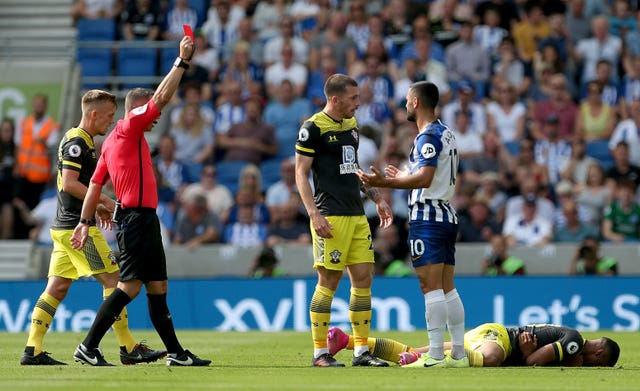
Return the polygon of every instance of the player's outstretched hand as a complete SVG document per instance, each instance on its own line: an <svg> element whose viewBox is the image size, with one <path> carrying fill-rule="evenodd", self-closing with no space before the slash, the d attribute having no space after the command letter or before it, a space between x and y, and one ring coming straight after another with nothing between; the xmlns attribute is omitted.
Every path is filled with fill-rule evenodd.
<svg viewBox="0 0 640 391"><path fill-rule="evenodd" d="M85 224L78 224L75 229L70 240L73 248L77 250L82 249L84 246L88 237L89 226Z"/></svg>
<svg viewBox="0 0 640 391"><path fill-rule="evenodd" d="M377 187L385 187L383 186L386 182L386 179L384 175L380 170L373 166L370 166L371 174L366 173L359 168L356 173L362 182L366 185Z"/></svg>
<svg viewBox="0 0 640 391"><path fill-rule="evenodd" d="M187 61L191 59L195 51L195 47L193 42L191 38L187 36L184 36L181 41L179 51L180 49L180 58Z"/></svg>

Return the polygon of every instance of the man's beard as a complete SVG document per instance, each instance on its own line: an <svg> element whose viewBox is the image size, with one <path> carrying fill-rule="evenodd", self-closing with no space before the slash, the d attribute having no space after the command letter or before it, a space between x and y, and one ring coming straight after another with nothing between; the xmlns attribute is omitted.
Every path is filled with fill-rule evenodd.
<svg viewBox="0 0 640 391"><path fill-rule="evenodd" d="M409 112L408 110L407 115L407 120L411 122L416 122L416 119L415 112Z"/></svg>

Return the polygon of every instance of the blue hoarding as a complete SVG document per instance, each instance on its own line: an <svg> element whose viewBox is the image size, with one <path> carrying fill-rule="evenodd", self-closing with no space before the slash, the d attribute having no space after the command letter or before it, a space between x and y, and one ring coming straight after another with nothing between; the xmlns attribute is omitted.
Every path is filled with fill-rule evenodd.
<svg viewBox="0 0 640 391"><path fill-rule="evenodd" d="M599 278L581 277L509 277L503 278L459 277L456 283L465 305L467 329L484 322L495 322L511 325L534 323L557 323L584 330L609 329L623 331L640 331L640 278L634 277ZM316 281L310 279L273 279L257 280L241 279L173 280L169 283L169 305L177 329L213 329L225 331L261 330L266 331L293 330L308 331L308 306ZM375 278L373 289L373 328L381 331L393 329L408 331L425 328L424 301L416 278ZM92 281L78 281L72 285L69 295L59 307L51 327L51 331L80 331L88 329L102 299L102 291L99 283ZM29 282L0 282L0 331L18 332L28 329L33 305L45 285L44 281ZM336 294L332 310L332 324L348 326L349 283L345 278ZM153 328L148 318L146 297L144 292L128 306L130 328Z"/></svg>

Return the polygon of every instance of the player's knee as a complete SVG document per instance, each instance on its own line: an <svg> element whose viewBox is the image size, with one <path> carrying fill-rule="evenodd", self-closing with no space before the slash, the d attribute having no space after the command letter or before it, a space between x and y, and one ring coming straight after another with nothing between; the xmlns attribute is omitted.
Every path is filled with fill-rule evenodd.
<svg viewBox="0 0 640 391"><path fill-rule="evenodd" d="M45 292L53 297L59 301L62 301L66 296L70 287L72 280L59 278L56 278L49 280Z"/></svg>

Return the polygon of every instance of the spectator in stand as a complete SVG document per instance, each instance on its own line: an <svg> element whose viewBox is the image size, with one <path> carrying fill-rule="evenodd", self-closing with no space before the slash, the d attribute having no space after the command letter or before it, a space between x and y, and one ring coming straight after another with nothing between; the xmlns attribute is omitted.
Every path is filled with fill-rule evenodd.
<svg viewBox="0 0 640 391"><path fill-rule="evenodd" d="M591 16L587 15L585 11L585 0L570 0L566 10L566 21L567 29L569 33L569 37L571 41L571 46L575 45L579 41L588 38L590 34L590 24Z"/></svg>
<svg viewBox="0 0 640 391"><path fill-rule="evenodd" d="M534 78L530 90L525 93L526 102L529 112L533 113L537 104L548 99L553 94L554 90L551 83L555 73L552 66L547 64L541 64L539 68L534 68Z"/></svg>
<svg viewBox="0 0 640 391"><path fill-rule="evenodd" d="M478 44L488 53L491 63L495 62L498 57L498 49L503 39L509 35L509 30L500 27L501 21L501 10L496 7L488 7L484 13L481 24L476 25L473 29L473 39Z"/></svg>
<svg viewBox="0 0 640 391"><path fill-rule="evenodd" d="M436 84L440 93L440 105L444 105L451 100L452 91L447 79L447 72L446 67L443 62L432 58L431 53L433 43L428 39L418 39L412 43L414 43L415 52L419 63L419 69L425 76L425 80Z"/></svg>
<svg viewBox="0 0 640 391"><path fill-rule="evenodd" d="M217 140L217 148L222 154L222 161L246 161L258 165L263 161L277 154L278 148L273 127L262 123L262 111L261 102L255 98L250 98L245 103L245 121L231 126L227 132L219 134Z"/></svg>
<svg viewBox="0 0 640 391"><path fill-rule="evenodd" d="M506 238L499 234L495 234L490 238L491 249L490 253L482 260L482 267L481 274L489 276L506 275L525 275L526 273L525 265L523 260L509 254Z"/></svg>
<svg viewBox="0 0 640 391"><path fill-rule="evenodd" d="M277 141L279 152L279 156L293 156L295 153L295 144L301 124L311 115L312 110L310 101L303 97L294 97L294 85L289 80L285 79L279 85L275 98L270 100L266 105L263 116L264 123L275 128L275 137Z"/></svg>
<svg viewBox="0 0 640 391"><path fill-rule="evenodd" d="M194 182L198 179L196 178L189 178L188 173L184 165L177 161L175 154L176 146L174 138L168 134L161 135L158 145L158 154L154 163L158 172L163 177L164 181L175 195L177 197L179 197L184 187L189 181Z"/></svg>
<svg viewBox="0 0 640 391"><path fill-rule="evenodd" d="M446 62L444 47L439 43L433 40L430 31L430 25L428 17L425 15L419 15L414 20L412 24L411 34L413 39L403 45L403 46L398 59L398 65L402 65L407 58L413 58L420 55L416 44L419 41L427 41L429 44L429 55L427 59L431 59L443 64Z"/></svg>
<svg viewBox="0 0 640 391"><path fill-rule="evenodd" d="M14 136L15 130L13 121L5 118L0 123L0 239L13 239L14 212L12 204L16 182L13 174L16 161L16 150L14 140Z"/></svg>
<svg viewBox="0 0 640 391"><path fill-rule="evenodd" d="M558 130L560 139L569 139L574 135L577 110L576 106L573 102L570 94L567 88L567 80L565 76L561 74L554 74L550 82L552 89L552 93L549 99L543 101L536 104L534 109L533 120L530 131L534 139L539 140L544 138L543 127L546 120L549 116L554 115L558 118Z"/></svg>
<svg viewBox="0 0 640 391"><path fill-rule="evenodd" d="M226 215L222 219L228 224L233 223L238 221L238 209L242 206L251 205L253 209L254 219L257 223L268 225L271 221L271 216L267 207L263 201L261 179L260 171L257 166L249 163L241 172L239 178L239 188L235 195L235 203L227 211Z"/></svg>
<svg viewBox="0 0 640 391"><path fill-rule="evenodd" d="M499 10L501 16L500 23L500 27L507 31L511 31L512 26L519 18L516 2L508 0L481 0L476 3L474 11L474 18L478 23L484 19L487 11L488 10L493 8Z"/></svg>
<svg viewBox="0 0 640 391"><path fill-rule="evenodd" d="M553 234L552 220L545 218L538 214L536 205L537 199L535 194L531 193L524 196L520 214L512 216L507 216L502 233L506 238L508 247L522 246L542 248L548 244L552 238Z"/></svg>
<svg viewBox="0 0 640 391"><path fill-rule="evenodd" d="M237 88L232 82L238 82L240 86L240 98L246 99L251 96L263 96L264 68L250 61L250 43L245 41L238 41L235 44L231 59L227 64L223 65L218 78L226 85L230 84L233 89ZM220 97L224 100L226 96Z"/></svg>
<svg viewBox="0 0 640 391"><path fill-rule="evenodd" d="M558 73L567 74L566 69L566 59L562 60L560 56L558 47L553 43L548 41L541 45L540 45L534 57L533 64L533 73L535 80L540 80L542 77L542 72L545 70L550 70L553 74Z"/></svg>
<svg viewBox="0 0 640 391"><path fill-rule="evenodd" d="M387 134L392 131L392 114L386 102L375 101L375 93L370 82L359 82L360 92L360 104L355 113L355 117L360 127L368 126L375 130L373 139L380 139L382 135ZM360 165L362 167L369 167Z"/></svg>
<svg viewBox="0 0 640 391"><path fill-rule="evenodd" d="M182 93L183 97L182 104L177 105L171 110L170 117L170 122L171 126L175 126L180 121L185 105L194 105L199 107L199 115L206 123L213 124L215 117L215 113L209 102L205 103L206 101L203 97L203 86L196 82L193 82L182 85Z"/></svg>
<svg viewBox="0 0 640 391"><path fill-rule="evenodd" d="M264 46L263 65L267 67L283 60L282 55L282 50L285 43L290 44L293 51L293 59L295 63L306 64L308 60L309 44L302 38L295 35L295 19L288 15L284 15L280 18L279 27L279 34L269 39Z"/></svg>
<svg viewBox="0 0 640 391"><path fill-rule="evenodd" d="M200 107L196 104L190 103L184 107L177 123L171 127L169 134L174 138L176 146L175 156L178 161L185 165L189 173L199 172L203 164L208 160L212 158L214 149L214 141L213 134L210 123L200 116Z"/></svg>
<svg viewBox="0 0 640 391"><path fill-rule="evenodd" d="M482 155L472 158L465 162L465 171L464 173L466 181L475 184L482 184L481 176L485 173L490 172L495 174L499 179L500 183L506 182L504 176L513 159L505 149L498 134L494 131L486 131L482 136Z"/></svg>
<svg viewBox="0 0 640 391"><path fill-rule="evenodd" d="M286 270L283 269L277 266L279 261L272 247L265 246L262 250L256 257L251 268L248 272L247 277L258 279L268 277L282 277L286 275Z"/></svg>
<svg viewBox="0 0 640 391"><path fill-rule="evenodd" d="M255 213L255 204L245 198L245 189L240 189L237 196L236 211L236 219L227 222L224 229L223 242L229 244L242 248L253 247L260 247L264 245L267 238L267 224L256 220Z"/></svg>
<svg viewBox="0 0 640 391"><path fill-rule="evenodd" d="M220 69L220 63L219 63L217 50L209 46L205 37L201 31L196 31L194 35L194 41L195 51L192 58L191 63L205 68L208 72L208 81L211 82L217 80Z"/></svg>
<svg viewBox="0 0 640 391"><path fill-rule="evenodd" d="M603 257L599 254L600 242L597 237L585 237L577 247L573 257L570 263L568 273L571 275L604 275L613 276L618 274L617 260L610 257Z"/></svg>
<svg viewBox="0 0 640 391"><path fill-rule="evenodd" d="M418 16L413 21L413 28L410 18L409 5L409 1L405 0L390 0L383 10L384 20L384 35L390 37L395 46L398 50L394 60L399 61L400 65L404 62L401 53L407 45L411 45L412 35L415 41L416 35L415 23L418 18L425 18L424 16ZM428 18L426 18L427 25L420 33L423 34L429 34ZM442 50L441 54L444 54Z"/></svg>
<svg viewBox="0 0 640 391"><path fill-rule="evenodd" d="M349 37L345 35L346 31L347 21L346 15L339 11L333 11L330 17L328 28L324 30L317 32L310 41L309 66L311 70L319 69L320 60L320 50L323 45L332 45L334 49L334 55L339 69L349 69L352 64L357 60L357 49L353 40Z"/></svg>
<svg viewBox="0 0 640 391"><path fill-rule="evenodd" d="M460 38L460 32L461 26L466 22L470 22L472 11L468 4L455 0L437 0L428 5L428 14L430 17L430 29L435 41L439 43L445 48Z"/></svg>
<svg viewBox="0 0 640 391"><path fill-rule="evenodd" d="M368 40L364 54L355 62L349 70L349 72L357 78L359 78L367 72L366 60L369 58L373 58L377 60L381 67L378 71L378 73L388 75L393 82L398 79L399 71L396 62L391 59L390 54L391 49L387 49L386 38L381 35L373 35Z"/></svg>
<svg viewBox="0 0 640 391"><path fill-rule="evenodd" d="M304 64L295 62L293 56L293 49L291 43L285 42L282 47L281 60L271 65L266 69L264 81L266 86L267 96L271 99L276 96L276 91L283 80L289 80L293 84L295 97L302 97L306 89L308 76L308 70Z"/></svg>
<svg viewBox="0 0 640 391"><path fill-rule="evenodd" d="M622 39L625 39L627 33L638 29L636 19L631 9L630 1L626 0L614 0L611 12L608 16L609 26L609 32L613 35Z"/></svg>
<svg viewBox="0 0 640 391"><path fill-rule="evenodd" d="M266 245L270 247L281 244L286 244L307 245L311 244L311 236L309 232L309 221L301 215L300 211L303 206L298 194L296 194L284 203L273 208L273 225L268 229Z"/></svg>
<svg viewBox="0 0 640 391"><path fill-rule="evenodd" d="M476 195L472 199L468 209L468 215L461 216L458 237L458 242L487 242L491 240L492 236L500 232L500 226L495 220L487 200L481 196Z"/></svg>
<svg viewBox="0 0 640 391"><path fill-rule="evenodd" d="M190 8L189 0L174 0L173 5L167 12L165 19L164 17L165 24L163 28L162 37L165 40L180 40L184 35L183 25L186 24L190 26L195 32L198 20L198 16L195 10L191 6Z"/></svg>
<svg viewBox="0 0 640 391"><path fill-rule="evenodd" d="M528 92L532 82L526 71L525 65L518 57L513 38L510 36L504 37L498 49L498 57L493 65L492 74L492 85L496 85L499 81L506 81L515 88L517 97L523 96Z"/></svg>
<svg viewBox="0 0 640 391"><path fill-rule="evenodd" d="M596 161L588 167L586 182L574 185L573 192L575 199L578 203L580 208L587 208L594 224L599 228L602 218L604 209L611 201L613 190L607 184L602 167Z"/></svg>
<svg viewBox="0 0 640 391"><path fill-rule="evenodd" d="M398 78L395 82L394 101L394 107L404 107L406 103L406 92L410 86L412 84L419 81L426 81L426 75L420 70L420 61L416 58L407 58L402 66L399 70Z"/></svg>
<svg viewBox="0 0 640 391"><path fill-rule="evenodd" d="M252 21L251 17L245 17L238 22L237 29L237 33L233 40L228 41L223 49L222 60L224 63L228 63L231 59L238 42L244 42L248 43L247 56L248 54L248 62L262 68L264 48L264 43L257 39L257 37L252 27Z"/></svg>
<svg viewBox="0 0 640 391"><path fill-rule="evenodd" d="M593 164L599 165L598 161L586 154L586 143L582 138L576 137L571 142L571 157L567 163L561 169L561 177L565 180L567 180L579 186L584 186L588 178L588 171Z"/></svg>
<svg viewBox="0 0 640 391"><path fill-rule="evenodd" d="M395 107L393 103L394 93L394 84L390 76L384 72L385 64L381 63L380 59L373 55L368 55L365 59L365 74L356 79L359 85L365 84L369 84L373 93L373 101L386 105L389 110Z"/></svg>
<svg viewBox="0 0 640 391"><path fill-rule="evenodd" d="M119 17L123 10L123 0L75 0L71 13L74 24L80 19L115 19Z"/></svg>
<svg viewBox="0 0 640 391"><path fill-rule="evenodd" d="M204 194L193 193L187 197L183 197L182 206L177 218L175 232L172 243L175 245L180 245L189 249L193 249L204 244L219 242L221 237L223 227L218 216L214 213L208 210L207 203L207 199Z"/></svg>
<svg viewBox="0 0 640 391"><path fill-rule="evenodd" d="M626 120L630 117L631 105L633 101L640 100L640 55L630 60L631 65L626 72L621 84L618 111L622 120Z"/></svg>
<svg viewBox="0 0 640 391"><path fill-rule="evenodd" d="M409 267L405 261L407 257L408 249L401 239L401 235L397 225L393 224L385 229L380 229L376 231L373 242L374 254L374 275L383 275L389 277L405 277L414 275L413 270Z"/></svg>
<svg viewBox="0 0 640 391"><path fill-rule="evenodd" d="M371 34L369 29L369 25L367 21L368 17L366 10L366 0L352 0L348 12L349 21L346 28L346 35L350 37L354 42L358 51L358 56L362 58L366 51L369 40Z"/></svg>
<svg viewBox="0 0 640 391"><path fill-rule="evenodd" d="M466 111L469 117L469 129L470 133L483 134L487 129L487 124L485 107L480 103L473 101L476 94L475 86L472 82L465 79L460 81L457 85L457 95L455 99L443 107L442 112L442 122L446 124L455 124L456 114L460 111Z"/></svg>
<svg viewBox="0 0 640 391"><path fill-rule="evenodd" d="M609 141L609 148L612 152L614 158L616 157L614 151L621 141L626 144L627 152L627 158L632 165L640 166L640 97L636 98L631 103L629 114L631 116L627 119L622 121L617 124Z"/></svg>
<svg viewBox="0 0 640 391"><path fill-rule="evenodd" d="M217 50L220 61L223 55L224 49L228 42L234 42L237 32L237 27L241 19L244 19L244 9L237 6L232 6L230 0L211 0L211 6L208 11L207 18L201 29L203 33L207 38L207 44Z"/></svg>
<svg viewBox="0 0 640 391"><path fill-rule="evenodd" d="M449 80L452 87L456 89L457 84L463 80L469 80L474 84L476 93L475 99L479 100L486 96L487 88L487 82L489 79L491 69L490 64L490 55L482 46L473 40L473 27L470 21L465 21L461 23L459 30L459 39L449 45L446 49L446 63Z"/></svg>
<svg viewBox="0 0 640 391"><path fill-rule="evenodd" d="M619 141L612 151L615 163L614 166L607 170L606 175L608 186L611 189L612 193L616 190L616 187L621 180L626 179L630 180L635 183L636 186L640 186L640 168L631 161L630 156L629 145L624 141Z"/></svg>
<svg viewBox="0 0 640 391"><path fill-rule="evenodd" d="M601 98L604 103L609 104L612 108L616 109L621 95L620 90L620 83L612 77L612 65L607 59L600 59L596 65L596 76L594 80L599 83L602 89L602 93ZM585 97L588 92L586 89L588 82L583 85L581 97Z"/></svg>
<svg viewBox="0 0 640 391"><path fill-rule="evenodd" d="M288 202L298 191L295 182L295 168L294 157L283 159L280 165L280 180L269 187L267 190L265 198L265 205L272 211Z"/></svg>
<svg viewBox="0 0 640 391"><path fill-rule="evenodd" d="M162 12L158 2L147 0L135 0L128 3L121 15L121 21L123 30L122 35L125 40L145 40L154 41L161 38L161 27L164 22Z"/></svg>
<svg viewBox="0 0 640 391"><path fill-rule="evenodd" d="M306 98L312 103L312 111L317 110L321 110L326 103L326 99L324 93L324 83L328 77L336 73L341 73L345 71L337 68L337 62L334 57L332 48L329 46L324 46L321 50L320 68L310 74L309 79ZM326 53L328 50L329 54Z"/></svg>
<svg viewBox="0 0 640 391"><path fill-rule="evenodd" d="M197 194L202 194L206 197L208 210L214 213L218 216L224 216L234 203L232 195L228 188L224 185L217 182L216 178L217 172L216 166L212 164L205 164L201 171L200 181L189 185L185 187L182 193L181 199L184 200Z"/></svg>
<svg viewBox="0 0 640 391"><path fill-rule="evenodd" d="M614 201L605 209L602 225L602 236L604 240L610 241L615 243L630 242L637 242L640 238L640 205L635 201L637 184L629 179L620 179L617 185Z"/></svg>
<svg viewBox="0 0 640 391"><path fill-rule="evenodd" d="M525 64L531 63L537 48L537 43L541 40L548 37L551 33L551 28L545 17L540 1L536 0L527 0L524 5L524 16L523 20L515 24L512 29L512 32L517 50L518 56Z"/></svg>
<svg viewBox="0 0 640 391"><path fill-rule="evenodd" d="M612 64L613 81L619 81L617 69L619 65L622 54L622 41L619 37L609 34L609 23L606 16L602 15L593 18L591 22L591 30L594 37L583 39L577 42L574 51L574 57L577 62L582 65L582 72L581 83L585 83L596 78L596 66L598 61L604 59L608 60Z"/></svg>
<svg viewBox="0 0 640 391"><path fill-rule="evenodd" d="M587 97L582 100L579 107L576 118L576 137L587 142L594 141L604 141L609 139L613 132L616 120L615 109L607 103L603 103L602 93L604 88L596 81L592 81L587 83L586 87L587 91Z"/></svg>
<svg viewBox="0 0 640 391"><path fill-rule="evenodd" d="M562 72L564 69L564 65L567 63L569 56L570 41L564 13L554 13L548 16L548 21L550 29L550 34L545 38L537 42L537 52L534 56L543 51L544 48L550 46L556 49L558 59L557 63L558 69L555 71Z"/></svg>
<svg viewBox="0 0 640 391"><path fill-rule="evenodd" d="M514 163L506 167L507 173L508 176L512 176L516 186L521 186L526 181L533 181L536 185L536 189L530 189L526 192L535 192L540 188L547 188L549 185L549 174L546 166L538 163L535 158L535 141L527 138L527 139L522 140L517 158Z"/></svg>
<svg viewBox="0 0 640 391"><path fill-rule="evenodd" d="M495 220L500 225L504 220L505 207L507 199L506 195L499 187L499 175L491 171L485 171L480 177L480 181L479 186L476 192L476 197L486 200L486 202Z"/></svg>
<svg viewBox="0 0 640 391"><path fill-rule="evenodd" d="M518 100L516 93L515 87L504 80L500 80L492 91L494 98L487 105L487 120L488 130L496 132L499 136L502 142L518 142L524 138L525 132L526 106Z"/></svg>
<svg viewBox="0 0 640 391"><path fill-rule="evenodd" d="M54 244L50 231L51 226L56 216L56 210L58 201L56 192L46 191L38 204L33 210L30 210L22 200L15 198L13 203L22 220L31 228L29 232L29 239L38 246L46 247L51 250Z"/></svg>
<svg viewBox="0 0 640 391"><path fill-rule="evenodd" d="M640 28L626 32L623 42L624 44L623 62L625 73L628 73L631 68L631 61L635 58L640 57ZM637 13L636 18L636 23L640 22L640 13Z"/></svg>
<svg viewBox="0 0 640 391"><path fill-rule="evenodd" d="M210 70L206 67L195 63L190 65L189 69L185 70L184 75L179 84L180 91L189 85L194 85L198 86L202 100L206 102L212 100L213 93L212 86L210 82ZM202 104L202 101L197 103Z"/></svg>
<svg viewBox="0 0 640 391"><path fill-rule="evenodd" d="M571 160L571 143L565 139L560 138L559 131L559 118L555 115L551 114L546 118L545 123L542 129L542 138L535 141L534 154L536 162L541 165L546 166L549 178L549 182L554 185L560 181L562 168Z"/></svg>
<svg viewBox="0 0 640 391"><path fill-rule="evenodd" d="M217 107L214 124L214 133L217 139L219 135L227 132L232 125L243 122L245 119L245 115L242 92L243 92L241 83L235 80L224 82L222 88L223 94L220 98L221 102Z"/></svg>
<svg viewBox="0 0 640 391"><path fill-rule="evenodd" d="M569 197L560 202L560 213L563 221L563 225L556 225L556 229L554 235L554 242L580 242L586 238L592 236L596 237L600 234L597 225L581 222L579 216L579 208L580 204L577 203L570 197L571 189L569 189Z"/></svg>
<svg viewBox="0 0 640 391"><path fill-rule="evenodd" d="M479 133L470 131L470 123L469 112L462 110L455 112L454 133L456 138L458 154L463 164L469 159L482 155L482 135Z"/></svg>
<svg viewBox="0 0 640 391"><path fill-rule="evenodd" d="M522 181L520 183L520 194L509 198L505 206L505 220L519 215L522 211L523 205L527 196L531 199L530 194L536 196L535 198L537 214L541 216L545 220L549 222L553 222L555 209L554 204L548 199L539 195L546 194L546 187L540 186L533 177L527 177Z"/></svg>
<svg viewBox="0 0 640 391"><path fill-rule="evenodd" d="M36 94L32 99L32 108L33 112L21 121L20 126L14 134L14 142L17 148L17 159L14 174L17 174L16 197L24 201L29 209L33 209L39 203L41 195L51 177L52 165L49 152L57 145L59 133L59 124L47 113L48 105L48 97L43 94Z"/></svg>
<svg viewBox="0 0 640 391"><path fill-rule="evenodd" d="M257 39L267 43L269 39L278 36L281 26L281 22L283 17L287 16L290 5L287 0L267 0L265 1L258 1L252 17L252 25L253 29L258 35Z"/></svg>

